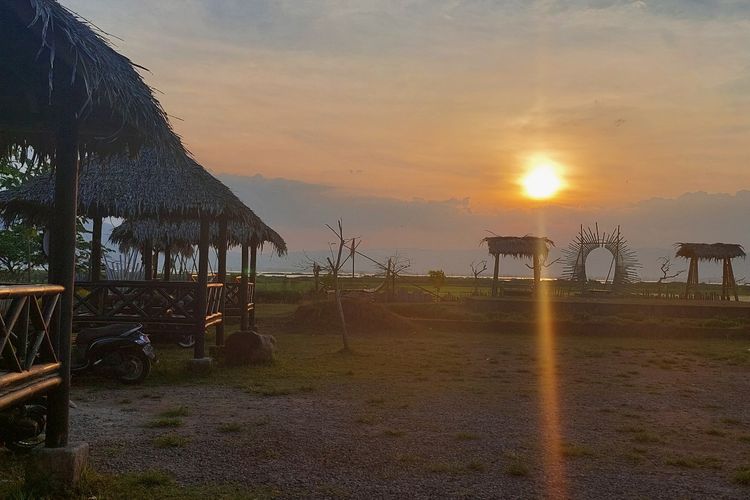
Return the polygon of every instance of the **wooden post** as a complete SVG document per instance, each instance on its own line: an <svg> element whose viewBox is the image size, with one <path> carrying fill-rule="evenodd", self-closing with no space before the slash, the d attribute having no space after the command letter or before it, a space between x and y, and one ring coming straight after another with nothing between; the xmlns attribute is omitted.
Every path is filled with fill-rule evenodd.
<svg viewBox="0 0 750 500"><path fill-rule="evenodd" d="M696 257L691 257L689 265L688 275L686 283L685 295L684 298L688 299L692 290L697 286L699 282L698 273L698 262Z"/></svg>
<svg viewBox="0 0 750 500"><path fill-rule="evenodd" d="M247 242L243 240L241 251L241 269L240 292L240 303L241 307L240 318L240 327L241 331L245 331L249 330L249 312L247 309L247 304L249 301L248 293L249 277L249 246Z"/></svg>
<svg viewBox="0 0 750 500"><path fill-rule="evenodd" d="M259 245L257 238L254 235L251 240L250 251L250 282L255 290L255 288L257 281L257 252ZM254 293L254 306L249 316L250 329L255 330L256 328L256 320L257 294Z"/></svg>
<svg viewBox="0 0 750 500"><path fill-rule="evenodd" d="M492 296L494 297L498 295L498 284L499 276L500 254L498 253L494 255L495 258L493 274L492 291Z"/></svg>
<svg viewBox="0 0 750 500"><path fill-rule="evenodd" d="M96 216L93 219L90 261L90 281L94 282L100 280L101 274L102 247L101 243L102 235L102 217Z"/></svg>
<svg viewBox="0 0 750 500"><path fill-rule="evenodd" d="M226 263L227 253L227 229L228 222L226 214L222 214L219 220L219 225L217 251L218 255L217 270L217 281L226 287L227 267ZM222 322L216 325L216 345L220 346L224 344L224 336L225 330L224 321L226 321L225 310L225 291L223 286L220 297L219 309L223 315Z"/></svg>
<svg viewBox="0 0 750 500"><path fill-rule="evenodd" d="M50 277L50 283L62 285L65 289L62 295L60 305L58 334L54 342L58 349L58 357L61 363L60 376L63 382L48 394L48 417L46 433L46 447L63 447L68 444L69 428L69 405L71 346L75 272L76 225L78 186L79 153L78 148L78 126L71 100L63 109L56 137L54 210L52 217L50 256L50 262L53 273Z"/></svg>
<svg viewBox="0 0 750 500"><path fill-rule="evenodd" d="M153 270L152 279L158 279L159 259L159 253L161 253L157 250L154 250L153 257Z"/></svg>
<svg viewBox="0 0 750 500"><path fill-rule="evenodd" d="M207 215L203 214L200 218L200 228L198 270L197 285L198 289L197 293L195 313L197 322L195 335L194 356L195 359L200 359L205 357L205 320L207 312L207 298L209 243L209 219Z"/></svg>
<svg viewBox="0 0 750 500"><path fill-rule="evenodd" d="M144 273L144 280L149 281L153 279L153 246L151 240L146 240L148 241L144 242L142 253L142 261Z"/></svg>
<svg viewBox="0 0 750 500"><path fill-rule="evenodd" d="M540 288L541 278L541 264L539 256L536 252L533 255L533 267L534 287L534 291L538 292Z"/></svg>
<svg viewBox="0 0 750 500"><path fill-rule="evenodd" d="M164 251L164 258L163 273L163 277L164 281L170 281L171 275L171 268L172 262L171 249L169 245L166 245Z"/></svg>
<svg viewBox="0 0 750 500"><path fill-rule="evenodd" d="M731 259L727 259L728 263L728 280L729 284L733 291L734 296L736 301L739 301L737 286L736 281L734 277L733 268L731 261Z"/></svg>

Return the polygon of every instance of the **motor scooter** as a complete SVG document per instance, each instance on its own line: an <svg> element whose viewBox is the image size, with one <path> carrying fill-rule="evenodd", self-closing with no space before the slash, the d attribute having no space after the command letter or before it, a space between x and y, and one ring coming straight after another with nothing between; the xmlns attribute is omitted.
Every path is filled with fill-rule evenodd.
<svg viewBox="0 0 750 500"><path fill-rule="evenodd" d="M71 372L76 373L92 370L103 372L112 375L120 381L127 384L135 384L140 383L149 375L152 363L156 359L154 349L141 324L114 324L101 327L87 328L82 329L77 335L73 347L71 367Z"/></svg>
<svg viewBox="0 0 750 500"><path fill-rule="evenodd" d="M15 452L23 452L28 451L44 443L46 426L46 401L44 397L11 407L0 412L0 444Z"/></svg>

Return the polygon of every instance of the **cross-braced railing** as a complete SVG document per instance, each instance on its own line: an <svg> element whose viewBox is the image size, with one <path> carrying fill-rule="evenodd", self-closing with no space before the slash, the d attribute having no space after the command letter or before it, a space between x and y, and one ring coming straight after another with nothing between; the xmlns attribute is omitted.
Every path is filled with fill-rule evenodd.
<svg viewBox="0 0 750 500"><path fill-rule="evenodd" d="M74 323L79 327L102 325L114 323L141 323L148 334L185 334L186 328L194 327L199 330L221 323L220 299L223 286L219 283L211 283L207 285L207 309L202 313L196 310L198 290L198 282L126 281L76 282L74 302Z"/></svg>
<svg viewBox="0 0 750 500"><path fill-rule="evenodd" d="M241 295L241 283L226 283L224 287L225 299L225 309L224 314L228 317L240 317L242 312ZM246 311L249 312L253 310L254 306L254 285L251 283L247 283L247 301L244 305Z"/></svg>
<svg viewBox="0 0 750 500"><path fill-rule="evenodd" d="M54 285L13 285L0 287L0 409L8 407L32 397L40 395L55 387L61 383L57 344L59 300L64 287Z"/></svg>

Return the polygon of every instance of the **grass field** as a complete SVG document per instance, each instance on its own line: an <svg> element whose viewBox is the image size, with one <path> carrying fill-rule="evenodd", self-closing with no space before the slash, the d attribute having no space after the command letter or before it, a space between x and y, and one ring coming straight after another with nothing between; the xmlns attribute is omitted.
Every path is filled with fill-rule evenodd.
<svg viewBox="0 0 750 500"><path fill-rule="evenodd" d="M75 498L199 498L468 496L517 498L559 493L578 498L628 498L747 497L750 493L750 401L745 397L750 387L750 344L734 340L691 340L565 336L555 339L551 366L545 366L537 337L510 332L478 333L428 331L411 335L387 334L352 338L354 354L341 354L338 335L288 334L280 320L294 309L286 304L260 310L262 329L276 334L279 347L277 362L267 366L217 370L203 378L192 378L183 370L189 351L159 345L160 363L144 386L130 388L90 377L74 380L73 435L92 445L92 468ZM552 369L559 408L559 439L554 439L542 426L545 393L541 381ZM0 495L20 491L20 465L16 459L3 460ZM550 449L559 449L559 461L549 464ZM562 481L549 484L552 466Z"/></svg>

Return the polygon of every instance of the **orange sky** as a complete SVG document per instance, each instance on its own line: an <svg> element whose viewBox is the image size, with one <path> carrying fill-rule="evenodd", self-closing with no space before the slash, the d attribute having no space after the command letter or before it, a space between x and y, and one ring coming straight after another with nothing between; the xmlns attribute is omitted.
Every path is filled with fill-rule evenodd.
<svg viewBox="0 0 750 500"><path fill-rule="evenodd" d="M181 0L62 0L64 4L112 35L117 49L151 70L145 79L160 91L159 99L174 119L173 124L200 162L214 172L279 177L329 185L345 194L440 200L469 198L472 210L528 205L520 196L517 181L533 155L545 155L564 167L569 188L558 201L573 207L606 207L658 196L669 197L696 190L730 192L747 187L750 75L747 55L750 44L750 9L744 2L707 2L606 0L500 2L501 6L474 0L359 1Z"/></svg>

